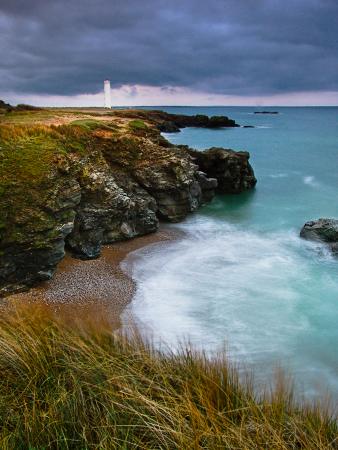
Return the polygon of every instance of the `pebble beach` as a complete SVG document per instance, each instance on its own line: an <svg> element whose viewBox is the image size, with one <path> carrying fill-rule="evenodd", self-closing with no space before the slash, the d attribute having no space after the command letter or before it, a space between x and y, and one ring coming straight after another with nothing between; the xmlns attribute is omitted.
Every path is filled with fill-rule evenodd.
<svg viewBox="0 0 338 450"><path fill-rule="evenodd" d="M100 259L84 261L72 258L69 252L58 265L58 269L51 280L40 283L29 291L9 296L4 299L5 303L12 301L21 302L42 302L53 307L56 313L59 309L68 309L70 314L75 314L80 307L82 313L87 310L89 315L97 312L102 316L102 310L115 330L121 326L120 316L131 301L136 289L136 284L131 277L122 270L120 264L129 253L154 243L169 240L174 240L176 237L172 231L162 226L157 232L125 241L103 246Z"/></svg>

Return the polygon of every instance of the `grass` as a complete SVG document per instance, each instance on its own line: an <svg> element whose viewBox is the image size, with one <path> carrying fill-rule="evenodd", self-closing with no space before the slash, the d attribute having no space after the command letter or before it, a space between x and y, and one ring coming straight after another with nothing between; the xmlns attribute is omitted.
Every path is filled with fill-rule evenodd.
<svg viewBox="0 0 338 450"><path fill-rule="evenodd" d="M79 126L88 132L90 132L96 130L106 130L115 132L119 127L117 125L113 124L108 125L101 121L94 119L78 119L73 121L68 125L73 126L71 125Z"/></svg>
<svg viewBox="0 0 338 450"><path fill-rule="evenodd" d="M61 175L58 168L66 161L69 154L75 152L82 155L86 152L86 144L89 135L78 126L67 126L51 127L44 125L17 125L5 123L0 123L0 205L1 209L0 222L0 238L4 235L8 242L20 242L28 238L29 230L39 231L51 229L55 225L53 217L46 211L45 204L52 199L51 195L66 175Z"/></svg>
<svg viewBox="0 0 338 450"><path fill-rule="evenodd" d="M129 126L131 129L135 129L144 130L144 131L148 130L148 126L146 124L139 120L133 120L129 122Z"/></svg>
<svg viewBox="0 0 338 450"><path fill-rule="evenodd" d="M7 244L22 243L28 241L45 243L47 235L56 225L48 203L53 208L53 201L57 198L59 186L69 183L70 177L76 177L77 172L83 172L84 166L78 162L89 155L98 155L101 147L105 145L105 139L99 137L105 133L109 136L116 133L120 128L112 122L106 123L91 118L74 120L69 124L57 125L45 125L32 122L31 113L37 115L41 118L49 119L58 114L54 111L38 111L27 109L6 114L6 120L0 120L0 244L1 240Z"/></svg>
<svg viewBox="0 0 338 450"><path fill-rule="evenodd" d="M249 383L241 384L236 370L230 366L223 352L211 360L205 354L183 345L176 354L167 349L156 350L149 339L143 338L134 327L124 333L114 334L104 318L104 310L94 318L82 311L62 311L56 314L52 308L42 305L14 305L5 308L0 317L0 449L7 449L251 449L336 449L338 445L337 423L326 411L318 407L296 406L292 400L292 392L277 384L276 389L260 398L256 398Z"/></svg>

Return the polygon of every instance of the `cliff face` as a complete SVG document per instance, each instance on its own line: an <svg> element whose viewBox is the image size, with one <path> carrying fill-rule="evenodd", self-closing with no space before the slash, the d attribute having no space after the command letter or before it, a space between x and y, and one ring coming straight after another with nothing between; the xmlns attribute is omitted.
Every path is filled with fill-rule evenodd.
<svg viewBox="0 0 338 450"><path fill-rule="evenodd" d="M201 171L205 172L208 177L212 177L217 179L218 183L216 190L219 193L239 193L252 188L256 185L257 181L254 175L254 172L249 162L249 158L250 156L248 152L236 152L230 149L216 148L214 147L203 151L199 151L187 148L187 151L194 161L199 167Z"/></svg>
<svg viewBox="0 0 338 450"><path fill-rule="evenodd" d="M176 222L184 219L189 212L194 211L202 204L212 199L215 189L221 192L238 192L253 187L256 181L246 153L236 153L231 150L215 149L199 152L184 146L173 146L160 135L158 121L143 111L135 119L135 111L125 112L111 116L105 116L103 121L90 118L70 121L66 124L49 126L35 123L25 125L19 124L0 123L0 178L0 294L4 295L26 289L39 281L50 279L55 271L57 264L65 255L65 245L73 252L74 256L85 259L97 258L100 254L102 245L157 231L160 219Z"/></svg>

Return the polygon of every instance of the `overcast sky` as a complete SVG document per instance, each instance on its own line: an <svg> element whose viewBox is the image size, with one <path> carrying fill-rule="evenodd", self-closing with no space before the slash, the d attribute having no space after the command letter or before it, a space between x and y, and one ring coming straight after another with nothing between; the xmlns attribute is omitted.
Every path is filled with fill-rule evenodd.
<svg viewBox="0 0 338 450"><path fill-rule="evenodd" d="M69 105L103 105L103 80L108 76L111 82L113 105L190 104L194 105L225 104L338 104L338 0L122 0L0 0L0 98L13 104L29 101L34 104Z"/></svg>

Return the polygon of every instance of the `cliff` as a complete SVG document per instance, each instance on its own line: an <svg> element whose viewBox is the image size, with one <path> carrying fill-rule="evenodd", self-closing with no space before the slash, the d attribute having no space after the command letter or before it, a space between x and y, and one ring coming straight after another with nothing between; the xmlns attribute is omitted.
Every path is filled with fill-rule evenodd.
<svg viewBox="0 0 338 450"><path fill-rule="evenodd" d="M0 295L4 295L26 289L38 282L51 278L59 261L65 256L65 247L69 248L75 257L86 259L98 258L102 245L153 232L158 228L159 220L180 221L202 204L212 199L215 189L220 193L240 192L254 186L256 181L246 153L222 149L210 149L204 152L199 152L184 146L174 146L162 137L159 130L163 121L169 123L173 120L164 113L129 110L108 113L94 110L46 110L6 114L0 123Z"/></svg>

